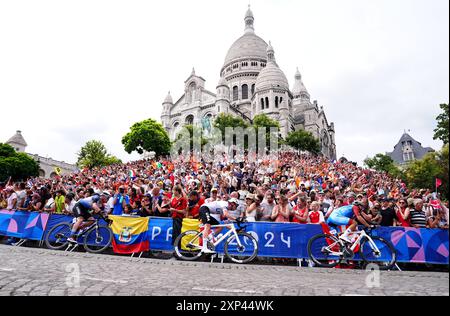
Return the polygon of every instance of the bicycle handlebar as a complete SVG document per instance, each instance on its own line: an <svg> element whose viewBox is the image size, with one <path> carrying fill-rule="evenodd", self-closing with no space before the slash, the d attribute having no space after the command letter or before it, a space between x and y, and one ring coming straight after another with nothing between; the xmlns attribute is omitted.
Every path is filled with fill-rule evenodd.
<svg viewBox="0 0 450 316"><path fill-rule="evenodd" d="M240 228L244 228L247 227L242 225L242 224L247 222L246 219L246 217L244 216L236 219L236 223L238 227L238 228L242 229Z"/></svg>

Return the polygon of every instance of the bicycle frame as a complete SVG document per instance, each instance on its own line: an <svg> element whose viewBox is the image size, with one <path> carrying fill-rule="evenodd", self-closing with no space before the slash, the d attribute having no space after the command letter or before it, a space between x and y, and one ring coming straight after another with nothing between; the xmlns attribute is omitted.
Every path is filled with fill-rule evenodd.
<svg viewBox="0 0 450 316"><path fill-rule="evenodd" d="M214 247L216 247L221 243L227 239L232 235L234 234L235 237L240 248L241 247L243 246L240 241L238 237L237 231L234 225L235 224L226 224L222 225L219 225L211 226L211 229L218 228L227 228L231 229L218 240L214 243Z"/></svg>
<svg viewBox="0 0 450 316"><path fill-rule="evenodd" d="M106 217L101 214L97 214L99 215L99 218L94 218L94 221L83 221L83 223L82 224L90 222L92 222L92 224L81 229L83 231L78 237L84 236L86 233L94 227L96 227L98 232L98 229L100 224L100 220L102 219L108 223L108 221Z"/></svg>
<svg viewBox="0 0 450 316"><path fill-rule="evenodd" d="M377 253L381 253L380 251L370 236L364 231L366 230L362 230L360 231L354 232L349 235L349 239L350 238L354 236L358 236L358 238L353 242L351 248L350 246L350 250L354 252L357 247L360 246L361 242L366 237L368 241L373 250ZM343 253L332 251L330 250L329 254L336 256L341 256L342 254ZM336 244L332 244L325 248L331 249L332 247L329 246L333 246Z"/></svg>
<svg viewBox="0 0 450 316"><path fill-rule="evenodd" d="M236 238L239 247L243 246L239 240L236 228L234 224L223 224L221 225L215 225L211 226L211 230L218 228L229 228L229 231L220 238L215 242L213 244L215 248L231 236L234 235ZM195 238L188 243L192 245L202 234L202 232L200 232L194 237ZM205 226L200 226L203 227Z"/></svg>

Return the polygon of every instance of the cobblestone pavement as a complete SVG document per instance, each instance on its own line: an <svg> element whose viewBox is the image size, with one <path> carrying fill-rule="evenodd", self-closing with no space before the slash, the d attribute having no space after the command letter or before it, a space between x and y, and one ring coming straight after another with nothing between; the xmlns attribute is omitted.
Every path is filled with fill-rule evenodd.
<svg viewBox="0 0 450 316"><path fill-rule="evenodd" d="M369 288L366 284L366 280L376 283L376 278L371 277L367 271L355 270L321 269L274 266L237 265L227 264L131 258L119 256L97 255L82 253L70 253L41 249L0 246L0 296L57 295L106 295L203 296L268 296L327 295L449 295L449 273L417 272L382 272L379 281L380 286Z"/></svg>

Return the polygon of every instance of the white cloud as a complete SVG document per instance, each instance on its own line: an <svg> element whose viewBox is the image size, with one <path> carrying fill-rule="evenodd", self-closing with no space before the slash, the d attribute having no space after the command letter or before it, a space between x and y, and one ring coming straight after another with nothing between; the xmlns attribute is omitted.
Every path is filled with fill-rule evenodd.
<svg viewBox="0 0 450 316"><path fill-rule="evenodd" d="M29 144L29 151L71 162L76 160L75 154L86 140L101 139L110 151L124 160L135 159L136 155L130 156L123 151L120 139L134 122L150 117L159 120L162 102L169 89L176 100L182 93L184 81L195 65L196 72L207 80L207 88L214 91L225 56L232 43L243 34L243 19L248 1L238 0L226 1L206 0L184 1L48 1L0 1L0 93L1 119L0 140L6 140L20 128ZM448 102L449 19L448 0L346 0L340 1L328 0L252 1L257 34L267 41L272 40L279 63L291 82L297 65L312 96L325 106L329 121L336 123L338 153L360 162L368 155L392 150L404 129L411 129L412 136L427 146L439 147L440 143L432 140L435 118L439 112L438 103Z"/></svg>

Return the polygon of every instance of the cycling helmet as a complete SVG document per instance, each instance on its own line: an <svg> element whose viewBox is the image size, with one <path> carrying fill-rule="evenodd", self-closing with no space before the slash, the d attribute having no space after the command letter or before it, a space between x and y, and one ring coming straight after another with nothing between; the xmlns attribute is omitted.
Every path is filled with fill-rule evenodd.
<svg viewBox="0 0 450 316"><path fill-rule="evenodd" d="M100 195L96 193L96 195L95 193L92 197L92 201L95 203L99 202L100 198Z"/></svg>

